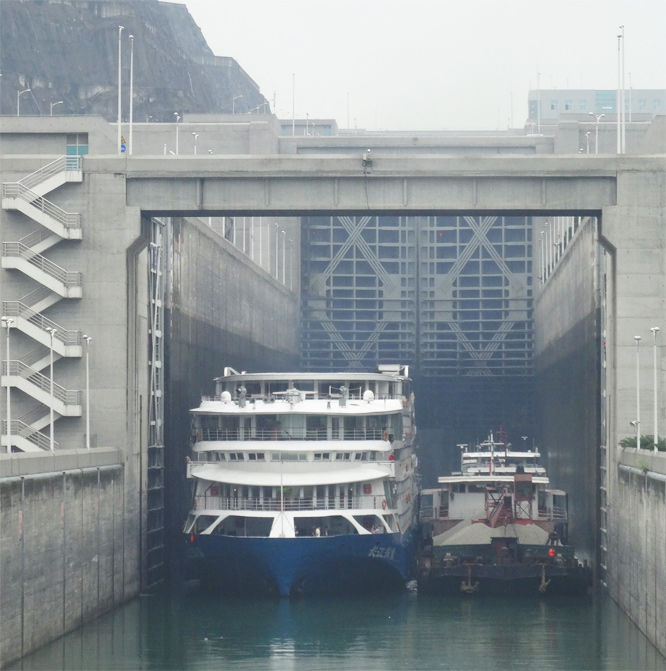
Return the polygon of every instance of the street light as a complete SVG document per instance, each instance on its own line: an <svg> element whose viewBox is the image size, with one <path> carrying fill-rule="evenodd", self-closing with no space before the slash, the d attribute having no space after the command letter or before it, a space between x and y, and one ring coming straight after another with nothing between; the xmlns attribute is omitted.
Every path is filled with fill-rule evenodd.
<svg viewBox="0 0 666 671"><path fill-rule="evenodd" d="M652 327L651 330L653 334L653 376L654 398L653 396L654 406L653 410L654 416L654 423L653 440L654 444L653 451L658 451L658 404L657 381L657 334L660 330L659 327Z"/></svg>
<svg viewBox="0 0 666 671"><path fill-rule="evenodd" d="M634 336L636 343L636 404L637 402L636 411L636 419L635 423L637 436L637 449L640 449L640 365L639 348L641 336Z"/></svg>
<svg viewBox="0 0 666 671"><path fill-rule="evenodd" d="M29 88L25 88L27 89L17 91L17 116L20 116L20 96L25 93L29 92L32 90Z"/></svg>
<svg viewBox="0 0 666 671"><path fill-rule="evenodd" d="M286 233L283 229L281 232L283 237L282 239L283 243L282 246L283 264L282 281L283 285L286 285Z"/></svg>
<svg viewBox="0 0 666 671"><path fill-rule="evenodd" d="M65 103L63 102L65 101L57 101L59 102L50 103L50 116L53 116L53 109L56 105Z"/></svg>
<svg viewBox="0 0 666 671"><path fill-rule="evenodd" d="M276 235L275 256L275 270L276 274L275 276L277 281L279 274L278 258L279 242L279 226L277 222L275 222Z"/></svg>
<svg viewBox="0 0 666 671"><path fill-rule="evenodd" d="M595 118L595 154L599 154L598 149L599 127L599 123L601 119L607 115L603 114L596 114L592 112L587 113Z"/></svg>
<svg viewBox="0 0 666 671"><path fill-rule="evenodd" d="M134 67L134 35L128 35L131 43L130 62L130 71L129 114L129 153L131 156L133 149L133 89Z"/></svg>
<svg viewBox="0 0 666 671"><path fill-rule="evenodd" d="M239 96L234 96L232 100L232 114L235 114L235 100L238 99L243 98L243 95L237 95Z"/></svg>
<svg viewBox="0 0 666 671"><path fill-rule="evenodd" d="M193 135L194 143L194 150L193 152L195 156L197 153L197 140L199 136L196 132L193 132L192 135Z"/></svg>
<svg viewBox="0 0 666 671"><path fill-rule="evenodd" d="M14 321L12 318L2 317L1 320L7 330L6 339L7 367L6 371L7 379L7 408L6 412L7 416L7 433L8 437L7 448L7 453L11 452L11 434L12 436L11 427L11 414L10 391L10 383L9 379L10 371L10 329Z"/></svg>
<svg viewBox="0 0 666 671"><path fill-rule="evenodd" d="M89 349L92 338L83 334L83 338L86 343L86 447L89 452L91 448L90 443L90 391L89 356Z"/></svg>
<svg viewBox="0 0 666 671"><path fill-rule="evenodd" d="M585 133L586 143L586 153L589 154L590 152L590 145L589 141L590 131L586 131Z"/></svg>
<svg viewBox="0 0 666 671"><path fill-rule="evenodd" d="M176 139L175 154L178 155L179 151L179 128L178 124L181 119L180 115L176 112L174 112L174 116L176 117Z"/></svg>
<svg viewBox="0 0 666 671"><path fill-rule="evenodd" d="M122 65L121 36L124 26L119 26L118 35L118 108L117 131L117 149L118 153L122 153L121 143L121 127L122 119L121 115L122 99L121 88L122 72L121 63Z"/></svg>
<svg viewBox="0 0 666 671"><path fill-rule="evenodd" d="M54 359L53 340L56 329L52 327L44 329L49 333L50 337L50 400L49 404L50 408L50 448L51 452L54 452L54 410L53 406L54 400L54 382L53 369Z"/></svg>

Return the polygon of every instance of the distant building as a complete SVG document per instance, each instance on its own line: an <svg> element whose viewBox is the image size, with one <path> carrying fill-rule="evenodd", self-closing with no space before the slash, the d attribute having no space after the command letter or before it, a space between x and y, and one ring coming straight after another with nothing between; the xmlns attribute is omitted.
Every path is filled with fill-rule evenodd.
<svg viewBox="0 0 666 671"><path fill-rule="evenodd" d="M615 115L617 111L617 93L616 89L608 90L582 89L541 89L528 91L528 122L537 123L539 119L547 125L551 125L563 115L576 114L598 114ZM625 96L625 108L627 115L637 114L646 115L650 118L658 114L666 114L666 89L626 89Z"/></svg>

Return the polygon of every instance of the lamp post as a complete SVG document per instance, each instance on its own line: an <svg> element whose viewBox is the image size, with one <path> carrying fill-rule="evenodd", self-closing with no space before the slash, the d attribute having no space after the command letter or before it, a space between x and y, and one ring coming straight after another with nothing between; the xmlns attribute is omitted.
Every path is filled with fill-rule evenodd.
<svg viewBox="0 0 666 671"><path fill-rule="evenodd" d="M293 290L293 271L294 261L293 244L293 240L289 238L290 258L290 275L289 273L290 279L290 290Z"/></svg>
<svg viewBox="0 0 666 671"><path fill-rule="evenodd" d="M179 122L181 119L180 115L176 112L174 112L174 115L176 119L176 137L175 154L178 155L179 151Z"/></svg>
<svg viewBox="0 0 666 671"><path fill-rule="evenodd" d="M56 105L65 103L63 102L65 101L56 101L58 102L50 103L50 116L53 116L53 109Z"/></svg>
<svg viewBox="0 0 666 671"><path fill-rule="evenodd" d="M6 368L7 382L7 407L6 411L7 419L7 433L8 437L7 448L7 453L11 452L11 420L10 383L9 379L10 371L10 329L14 321L12 318L2 317L1 321L3 322L5 328L7 329L6 338L7 370Z"/></svg>
<svg viewBox="0 0 666 671"><path fill-rule="evenodd" d="M637 439L637 449L640 449L640 362L639 349L641 336L634 336L636 343L636 404L637 402L636 411L636 422L635 420Z"/></svg>
<svg viewBox="0 0 666 671"><path fill-rule="evenodd" d="M54 359L53 340L56 329L52 327L44 329L50 334L50 400L49 404L50 408L50 448L51 452L54 452L54 410L53 406L54 396L54 382L53 369Z"/></svg>
<svg viewBox="0 0 666 671"><path fill-rule="evenodd" d="M654 390L653 395L653 405L654 421L653 440L654 446L653 451L657 452L658 438L658 401L657 378L657 334L660 330L659 327L652 327L651 330L653 334L653 386Z"/></svg>
<svg viewBox="0 0 666 671"><path fill-rule="evenodd" d="M129 153L131 156L133 149L133 80L134 72L133 74L134 64L134 36L130 35L129 37L131 45L130 58L130 71L129 114Z"/></svg>
<svg viewBox="0 0 666 671"><path fill-rule="evenodd" d="M90 441L90 381L89 358L89 353L90 343L92 339L90 336L84 335L82 336L86 344L86 448L89 452L91 448Z"/></svg>
<svg viewBox="0 0 666 671"><path fill-rule="evenodd" d="M585 133L586 143L586 153L589 154L590 152L590 145L589 141L590 131L586 131Z"/></svg>
<svg viewBox="0 0 666 671"><path fill-rule="evenodd" d="M122 153L121 150L121 106L122 102L121 87L121 80L122 70L121 66L122 62L121 41L121 35L124 28L123 26L119 26L118 35L118 107L117 130L117 149L118 153Z"/></svg>
<svg viewBox="0 0 666 671"><path fill-rule="evenodd" d="M282 281L283 285L286 285L286 233L283 229L281 232L283 237L282 238L282 246L283 264Z"/></svg>
<svg viewBox="0 0 666 671"><path fill-rule="evenodd" d="M199 136L196 132L193 132L192 135L193 135L194 143L194 147L193 152L195 156L197 153L197 140Z"/></svg>
<svg viewBox="0 0 666 671"><path fill-rule="evenodd" d="M244 98L243 97L243 95L237 95L239 96L234 96L232 99L232 114L236 115L235 114L235 103L236 99Z"/></svg>
<svg viewBox="0 0 666 671"><path fill-rule="evenodd" d="M278 224L279 223L275 222L276 235L275 256L275 275L277 281L278 277L279 273L278 268L278 261L279 239L279 229Z"/></svg>
<svg viewBox="0 0 666 671"><path fill-rule="evenodd" d="M599 123L601 119L607 115L603 114L596 114L592 112L587 113L595 118L595 154L599 154L598 149L599 127Z"/></svg>
<svg viewBox="0 0 666 671"><path fill-rule="evenodd" d="M27 89L17 91L17 116L20 116L20 96L25 93L29 92L32 90L29 88L25 88Z"/></svg>

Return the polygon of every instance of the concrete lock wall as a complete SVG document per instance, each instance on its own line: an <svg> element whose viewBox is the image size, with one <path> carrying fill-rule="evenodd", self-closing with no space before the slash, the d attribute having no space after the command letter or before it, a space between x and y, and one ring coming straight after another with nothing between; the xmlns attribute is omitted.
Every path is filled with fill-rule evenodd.
<svg viewBox="0 0 666 671"><path fill-rule="evenodd" d="M653 326L661 329L657 342L658 433L666 435L666 348L663 341L666 336L666 195L666 176L664 171L639 175L630 173L618 177L618 207L604 208L602 219L602 239L609 249L606 329L608 345L607 452L606 466L607 586L611 595L660 651L666 655L666 543L666 495L663 485L666 474L666 453L619 446L621 439L636 436L636 428L629 423L640 418L640 434L653 435L654 369ZM640 412L637 408L637 388L640 388ZM636 335L641 336L637 357Z"/></svg>
<svg viewBox="0 0 666 671"><path fill-rule="evenodd" d="M139 558L139 519L136 497L126 490L125 469L120 463L5 478L0 479L0 622L0 667L5 665L121 603L138 592ZM92 458L103 461L119 457L115 450ZM85 455L79 455L83 464L91 459ZM66 461L73 455L62 455Z"/></svg>
<svg viewBox="0 0 666 671"><path fill-rule="evenodd" d="M581 556L594 562L597 546L597 522L599 419L598 404L599 394L599 336L597 282L597 243L596 218L585 219L535 301L535 360L538 439L551 480L557 487L567 491L570 516L569 539Z"/></svg>

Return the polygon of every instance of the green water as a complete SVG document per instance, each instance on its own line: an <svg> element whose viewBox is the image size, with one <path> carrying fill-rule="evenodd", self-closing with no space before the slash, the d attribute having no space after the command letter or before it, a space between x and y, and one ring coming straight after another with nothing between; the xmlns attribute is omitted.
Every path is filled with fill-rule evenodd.
<svg viewBox="0 0 666 671"><path fill-rule="evenodd" d="M607 596L570 599L492 599L474 598L446 599L421 596L409 591L393 595L315 598L292 601L231 599L197 591L182 594L142 597L46 647L8 668L30 670L61 669L102 670L232 669L254 671L306 670L310 671L438 669L546 670L585 669L666 669L665 660Z"/></svg>

